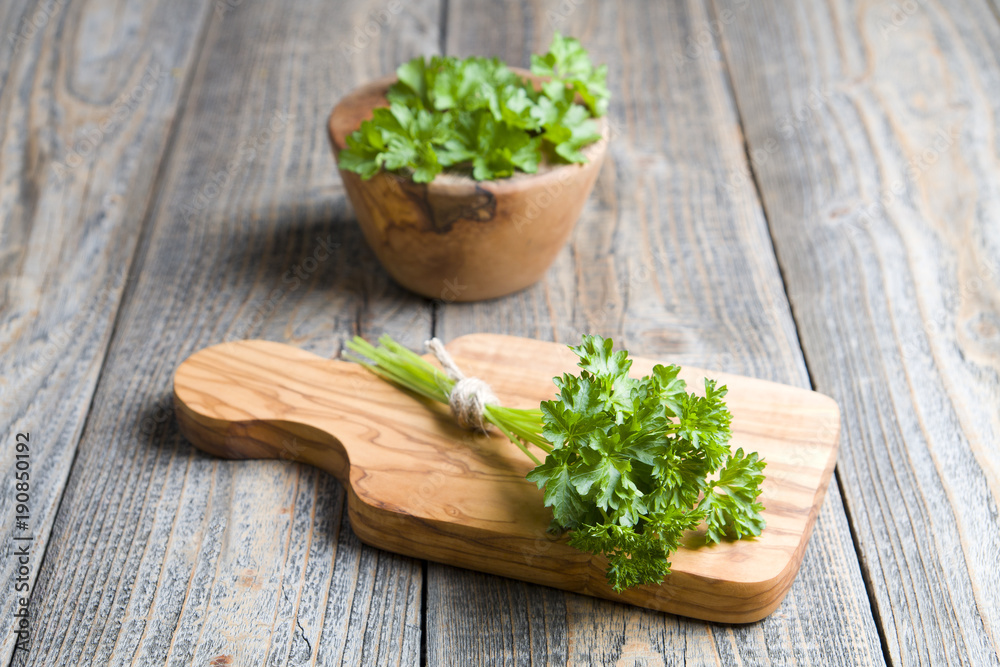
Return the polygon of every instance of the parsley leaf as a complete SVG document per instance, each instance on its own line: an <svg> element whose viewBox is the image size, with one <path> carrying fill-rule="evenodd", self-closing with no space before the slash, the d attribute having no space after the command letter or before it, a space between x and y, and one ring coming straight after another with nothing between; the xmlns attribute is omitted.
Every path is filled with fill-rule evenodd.
<svg viewBox="0 0 1000 667"><path fill-rule="evenodd" d="M707 538L710 543L718 543L724 536L731 535L739 539L745 536L758 536L766 524L759 513L765 508L757 499L760 492L759 487L764 478L762 472L763 462L758 459L757 453L744 454L743 449L738 449L736 453L730 456L717 481L711 482L699 507L705 514L705 519L708 529Z"/></svg>
<svg viewBox="0 0 1000 667"><path fill-rule="evenodd" d="M588 54L579 41L569 37L564 38L556 31L548 53L543 56L532 55L532 72L537 75L550 77L581 97L594 116L601 116L606 113L610 94L606 85L607 68L605 64L595 69Z"/></svg>
<svg viewBox="0 0 1000 667"><path fill-rule="evenodd" d="M625 351L613 351L613 341L596 336L584 336L581 345L570 348L579 356L580 376L567 374L555 379L559 399L542 403L543 434L554 447L545 460L527 476L545 491L544 502L553 508L554 526L571 532L570 545L608 558L608 583L616 590L643 584L658 584L670 570L669 555L677 548L681 534L705 521L708 542L759 535L765 524L758 499L765 463L755 453L729 452L731 416L725 404L726 389L706 379L704 396L688 393L676 366L656 366L652 374L638 380L629 376L631 361Z"/></svg>
<svg viewBox="0 0 1000 667"><path fill-rule="evenodd" d="M347 147L340 153L340 163L343 168L359 173L364 178L369 178L383 168L393 171L405 168L412 170L412 179L417 182L430 182L443 168L434 146L447 144L455 135L449 114L436 116L423 109L414 111L402 106L393 106L389 108L378 108L374 110L372 119L363 122L361 128L347 138Z"/></svg>
<svg viewBox="0 0 1000 667"><path fill-rule="evenodd" d="M540 91L496 58L417 57L397 68L397 80L387 92L388 109L378 109L348 139L338 158L340 167L368 179L383 169L411 176L415 182L428 182L445 169L469 174L478 181L510 177L517 172L535 173L545 156L556 162L583 163L588 159L581 149L602 138L593 117L604 114L609 96L605 83L605 68L595 68L579 41L556 34L549 52L543 56L533 56L532 72L548 78ZM575 103L578 95L584 104Z"/></svg>

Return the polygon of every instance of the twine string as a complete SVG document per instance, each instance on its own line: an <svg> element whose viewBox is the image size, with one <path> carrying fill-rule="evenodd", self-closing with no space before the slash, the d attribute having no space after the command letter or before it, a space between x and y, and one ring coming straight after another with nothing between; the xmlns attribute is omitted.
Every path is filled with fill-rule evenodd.
<svg viewBox="0 0 1000 667"><path fill-rule="evenodd" d="M464 428L487 432L488 425L484 418L485 406L489 404L500 404L488 383L478 378L466 376L459 368L438 338L433 338L425 342L426 347L437 359L448 377L455 382L449 396L449 406L457 423Z"/></svg>

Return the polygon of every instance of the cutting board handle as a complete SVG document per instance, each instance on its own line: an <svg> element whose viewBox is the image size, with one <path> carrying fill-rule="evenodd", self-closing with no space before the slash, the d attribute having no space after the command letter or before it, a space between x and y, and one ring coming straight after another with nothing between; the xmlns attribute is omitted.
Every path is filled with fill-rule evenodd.
<svg viewBox="0 0 1000 667"><path fill-rule="evenodd" d="M266 341L253 340L222 343L195 352L179 366L174 376L174 406L181 432L198 448L214 456L230 459L274 459L302 462L322 468L347 485L350 465L349 449L356 450L364 445L364 438L350 437L368 434L379 428L372 415L381 408L391 423L400 392L356 364L324 358L288 345Z"/></svg>

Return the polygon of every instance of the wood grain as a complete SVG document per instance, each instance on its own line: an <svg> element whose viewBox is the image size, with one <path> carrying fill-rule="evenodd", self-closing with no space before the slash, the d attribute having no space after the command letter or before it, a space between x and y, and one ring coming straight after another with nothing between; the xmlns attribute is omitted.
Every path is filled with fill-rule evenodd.
<svg viewBox="0 0 1000 667"><path fill-rule="evenodd" d="M722 188L730 172L746 167L738 118L709 25L712 15L699 3L462 3L449 3L448 54L498 54L514 64L528 63L529 54L546 48L553 29L579 37L599 62L608 62L613 98L610 116L613 129L609 158L574 236L542 284L499 302L439 305L436 334L446 340L466 333L493 331L573 343L583 333L605 333L634 353L805 386L809 382L771 246L766 223L751 181L739 184L732 197ZM557 663L592 664L880 664L883 657L837 488L832 485L798 577L782 607L760 624L735 628L712 626L437 565L428 565L428 659L431 664ZM703 57L675 59L691 41L709 41Z"/></svg>
<svg viewBox="0 0 1000 667"><path fill-rule="evenodd" d="M1000 574L996 566L1000 543L1000 345L1000 191L996 130L1000 100L1000 30L995 5L975 1L945 4L832 2L807 6L791 2L751 3L723 30L725 49L753 163L815 386L837 397L845 411L845 439L839 469L850 518L890 658L898 665L1000 664ZM718 2L718 11L734 10L732 3Z"/></svg>
<svg viewBox="0 0 1000 667"><path fill-rule="evenodd" d="M795 3L364 2L345 7L306 2L280 8L233 0L207 3L53 3L0 2L0 25L20 32L24 16L42 16L43 27L0 43L0 274L2 278L0 393L7 436L30 429L45 448L34 461L39 503L36 536L54 531L33 597L34 652L15 664L414 663L420 659L422 564L362 546L347 525L343 492L327 474L273 462L226 464L190 452L171 425L168 382L175 363L200 346L253 334L331 355L348 333L387 331L414 348L428 336L497 331L570 342L582 332L607 333L639 353L806 386L809 382L754 184L759 184L814 381L845 405L845 442L840 475L887 656L901 664L997 664L996 498L997 386L996 89L997 3ZM541 286L490 304L432 306L393 287L357 233L328 154L322 123L339 95L419 52L495 53L524 66L555 29L580 37L611 69L617 142L574 237ZM782 606L763 623L738 628L709 625L508 579L432 564L426 566L427 664L762 664L874 664L882 657L837 485L832 485L797 580ZM134 105L126 100L155 62L170 76ZM125 284L128 289L97 394L94 389ZM373 12L390 21L363 38ZM10 619L6 585L0 615ZM87 419L78 459L72 452ZM190 78L205 35L205 55Z"/></svg>
<svg viewBox="0 0 1000 667"><path fill-rule="evenodd" d="M325 359L291 346L264 341L242 341L208 347L185 360L174 375L174 402L182 433L199 448L226 459L269 458L301 461L330 472L347 487L352 529L367 543L387 550L701 619L735 623L758 621L775 609L786 594L798 570L836 460L837 429L817 436L815 423L840 423L836 403L814 392L739 376L712 373L712 378L729 389L726 401L733 416L732 449L758 453L769 463L761 497L767 529L759 538L705 547L703 531L690 531L672 558L672 573L661 586L644 586L617 593L605 583L606 558L595 558L545 534L552 518L537 487L524 478L535 464L501 434L477 437L458 428L443 406L426 404L374 376L359 365ZM504 406L533 408L555 394L551 378L574 371L577 359L566 346L507 336L469 335L451 342L450 351L462 369L489 382ZM682 376L692 388L704 386L705 373L687 368ZM634 358L636 377L651 373L656 360ZM298 437L303 443L294 449L287 444Z"/></svg>
<svg viewBox="0 0 1000 667"><path fill-rule="evenodd" d="M540 280L566 242L593 187L607 151L608 121L603 117L593 121L603 138L583 148L585 164L556 164L543 158L535 174L518 173L498 181L477 181L464 174L439 173L431 183L417 183L399 174L382 172L365 181L355 172L340 170L340 175L364 236L385 270L401 285L428 298L464 302L496 298L518 291ZM366 84L340 100L329 117L329 133L335 156L346 147L346 138L371 117L374 108L387 106L386 93L397 78L389 77ZM517 75L537 80L528 70L513 68ZM536 218L545 210L544 225Z"/></svg>
<svg viewBox="0 0 1000 667"><path fill-rule="evenodd" d="M203 5L212 18L157 193L77 456L33 597L31 622L37 636L27 663L35 665L197 665L419 664L422 570L420 562L364 547L346 526L342 488L327 475L292 463L264 462L238 466L197 453L176 431L170 401L170 379L177 364L198 347L253 335L286 341L330 356L347 334L387 331L412 345L427 338L431 325L430 307L393 286L365 247L339 185L324 126L335 101L360 82L390 72L400 61L437 45L436 2L408 2L355 53L355 35L387 2L356 3L348 7L322 2L283 3L223 2Z"/></svg>
<svg viewBox="0 0 1000 667"><path fill-rule="evenodd" d="M209 12L207 4L197 0L138 3L97 0L80 5L63 2L16 2L0 3L0 248L0 427L5 455L0 463L0 521L5 553L0 562L0 663L9 665L14 646L11 624L14 610L15 574L14 536L32 536L27 583L34 584L96 386L128 274L178 109L182 106ZM15 532L14 444L17 433L29 434L31 455L28 530Z"/></svg>

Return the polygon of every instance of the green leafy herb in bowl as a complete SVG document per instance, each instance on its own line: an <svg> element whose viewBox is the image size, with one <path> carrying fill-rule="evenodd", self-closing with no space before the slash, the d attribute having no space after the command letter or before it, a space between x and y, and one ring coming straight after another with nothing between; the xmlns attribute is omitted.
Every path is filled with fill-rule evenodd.
<svg viewBox="0 0 1000 667"><path fill-rule="evenodd" d="M473 301L498 297L523 289L540 279L568 240L598 177L610 141L609 120L604 116L610 99L604 66L595 67L579 41L556 34L547 53L532 57L532 71L514 69L494 58L419 57L399 67L395 76L371 81L343 96L331 113L328 130L344 189L353 206L362 234L384 268L399 284L425 297L450 301Z"/></svg>
<svg viewBox="0 0 1000 667"><path fill-rule="evenodd" d="M605 115L610 97L606 84L606 66L595 67L579 41L556 33L547 54L533 56L531 69L534 79L522 76L496 58L417 57L397 69L398 80L388 91L389 106L375 109L372 118L349 136L338 158L341 169L353 171L366 180L383 170L407 174L417 183L429 183L443 170L470 175L478 181L506 178L517 172L536 173L542 160L582 164L587 158L580 149L602 138L594 118Z"/></svg>

